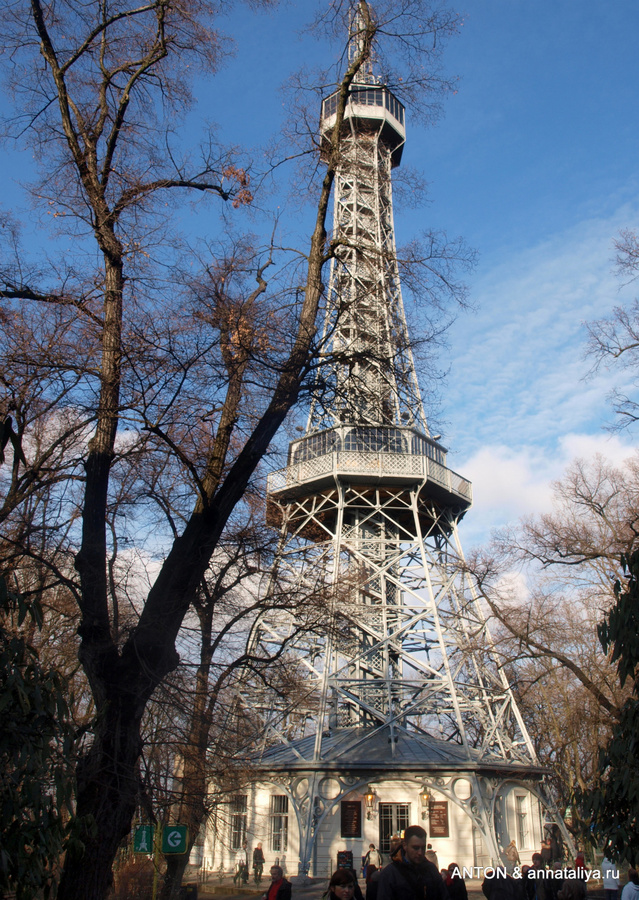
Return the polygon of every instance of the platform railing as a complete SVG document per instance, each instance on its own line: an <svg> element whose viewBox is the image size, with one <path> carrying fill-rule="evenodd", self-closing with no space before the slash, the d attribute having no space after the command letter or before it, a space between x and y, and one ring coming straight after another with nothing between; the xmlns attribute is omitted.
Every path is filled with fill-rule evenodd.
<svg viewBox="0 0 639 900"><path fill-rule="evenodd" d="M373 478L403 475L413 478L431 481L468 501L472 501L472 484L458 474L425 455L399 453L340 450L295 463L269 474L267 481L267 492L273 494L311 482L325 476L369 475Z"/></svg>

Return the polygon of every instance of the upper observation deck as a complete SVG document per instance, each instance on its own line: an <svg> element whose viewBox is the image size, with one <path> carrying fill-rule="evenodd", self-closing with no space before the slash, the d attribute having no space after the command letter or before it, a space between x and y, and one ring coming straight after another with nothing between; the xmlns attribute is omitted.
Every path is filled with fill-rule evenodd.
<svg viewBox="0 0 639 900"><path fill-rule="evenodd" d="M405 124L405 109L399 100L384 85L364 84L353 84L349 92L344 118L343 129L354 130L358 133L380 132L383 140L391 152L391 167L399 166L406 137ZM329 146L330 134L336 121L339 91L323 100L320 127L324 153Z"/></svg>
<svg viewBox="0 0 639 900"><path fill-rule="evenodd" d="M441 504L465 510L472 505L472 487L470 482L446 467L446 450L434 440L411 427L342 425L309 434L290 444L288 466L268 475L267 492L270 498L281 502L320 491L339 480L373 487L385 484L390 486L423 484L423 490Z"/></svg>

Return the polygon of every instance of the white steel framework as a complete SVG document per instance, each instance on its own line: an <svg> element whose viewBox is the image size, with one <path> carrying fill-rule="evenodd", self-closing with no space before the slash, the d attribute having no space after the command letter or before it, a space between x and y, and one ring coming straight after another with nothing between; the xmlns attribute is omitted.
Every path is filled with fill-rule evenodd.
<svg viewBox="0 0 639 900"><path fill-rule="evenodd" d="M423 780L430 773L444 791L456 772L465 772L472 787L467 809L493 860L498 860L495 796L500 779L525 778L539 793L541 777L534 750L495 649L481 605L465 569L456 524L471 505L471 484L446 466L446 449L429 434L411 353L402 300L393 225L391 169L399 163L405 136L403 107L388 89L372 80L351 87L342 134L342 158L334 189L334 236L340 243L331 274L325 329L327 360L321 367L305 434L289 446L288 466L268 477L267 519L281 527L281 541L273 576L273 593L306 597L301 609L292 612L279 603L255 622L250 647L258 658L283 653L284 665L266 681L246 673L243 692L245 713L259 724L262 740L259 770L282 783L303 776L304 789L290 788L300 830L300 872L307 873L315 834L325 812L317 786L324 772L338 772L346 791L377 773L405 771L412 766ZM335 124L335 94L323 102L321 127L324 140Z"/></svg>

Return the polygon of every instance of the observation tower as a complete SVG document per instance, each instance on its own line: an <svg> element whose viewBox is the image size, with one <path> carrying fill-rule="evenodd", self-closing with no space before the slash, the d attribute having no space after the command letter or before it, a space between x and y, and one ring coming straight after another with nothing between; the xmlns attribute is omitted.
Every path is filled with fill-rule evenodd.
<svg viewBox="0 0 639 900"><path fill-rule="evenodd" d="M290 444L286 467L268 476L267 520L280 528L280 545L272 576L274 607L255 621L250 646L257 657L279 657L265 680L246 671L240 699L242 714L262 733L261 745L252 758L252 781L232 799L218 837L231 859L245 837L250 847L262 841L268 863L284 860L289 874L324 876L336 867L338 850L353 851L356 867L371 842L387 853L392 834L414 823L423 824L442 864L479 865L502 862L504 849L514 837L523 863L541 843L545 818L555 820L536 755L497 653L481 605L466 571L457 526L473 502L470 482L447 466L447 451L427 425L404 314L394 234L391 172L400 164L406 136L404 105L369 72L351 85L342 127L340 163L334 186L333 239L339 242L331 271L324 328L325 361L321 364L304 434ZM336 121L337 93L322 102L320 128L322 152L326 153Z"/></svg>

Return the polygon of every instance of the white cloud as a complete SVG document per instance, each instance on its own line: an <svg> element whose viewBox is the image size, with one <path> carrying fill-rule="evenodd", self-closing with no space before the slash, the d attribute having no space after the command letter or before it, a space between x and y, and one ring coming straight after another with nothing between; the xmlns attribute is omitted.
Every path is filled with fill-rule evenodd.
<svg viewBox="0 0 639 900"><path fill-rule="evenodd" d="M603 370L588 379L589 361L583 358L587 336L583 323L607 316L614 306L630 302L637 292L637 284L621 287L612 272L612 240L620 228L639 219L639 199L632 202L619 207L614 214L592 217L534 247L518 252L505 251L485 262L472 294L479 308L478 314L461 317L452 330L449 384L443 400L443 413L450 423L443 440L450 447L449 466L473 481L474 505L462 525L462 537L467 546L487 541L492 529L549 508L553 480L559 479L574 457L588 458L599 452L616 464L632 454L637 433L609 434L601 427L614 418L607 398L614 385L627 386L628 372Z"/></svg>
<svg viewBox="0 0 639 900"><path fill-rule="evenodd" d="M502 443L514 448L520 445L555 446L565 432L595 431L610 414L606 398L614 384L628 378L627 373L603 371L586 381L590 363L583 358L587 336L583 323L603 316L621 302L627 302L636 293L636 284L619 290L619 283L611 272L612 238L623 224L637 219L636 211L625 205L614 216L588 220L529 250L499 258L486 265L472 291L479 308L478 314L461 317L452 330L449 385L444 402L445 414L451 421L450 444L464 455L477 452L478 444Z"/></svg>
<svg viewBox="0 0 639 900"><path fill-rule="evenodd" d="M578 458L589 459L599 454L607 459L614 465L619 465L635 453L636 449L636 441L633 441L630 434L616 434L596 433L594 434L567 434L560 439L561 455L565 460L564 468L574 459Z"/></svg>
<svg viewBox="0 0 639 900"><path fill-rule="evenodd" d="M635 448L630 439L617 435L568 433L559 440L557 451L551 455L540 446L525 446L515 449L504 444L487 445L459 465L459 473L472 480L474 504L462 524L461 533L466 547L487 542L492 530L518 520L521 516L541 513L551 508L552 482L560 478L575 458L589 459L599 453L616 465L633 455Z"/></svg>

